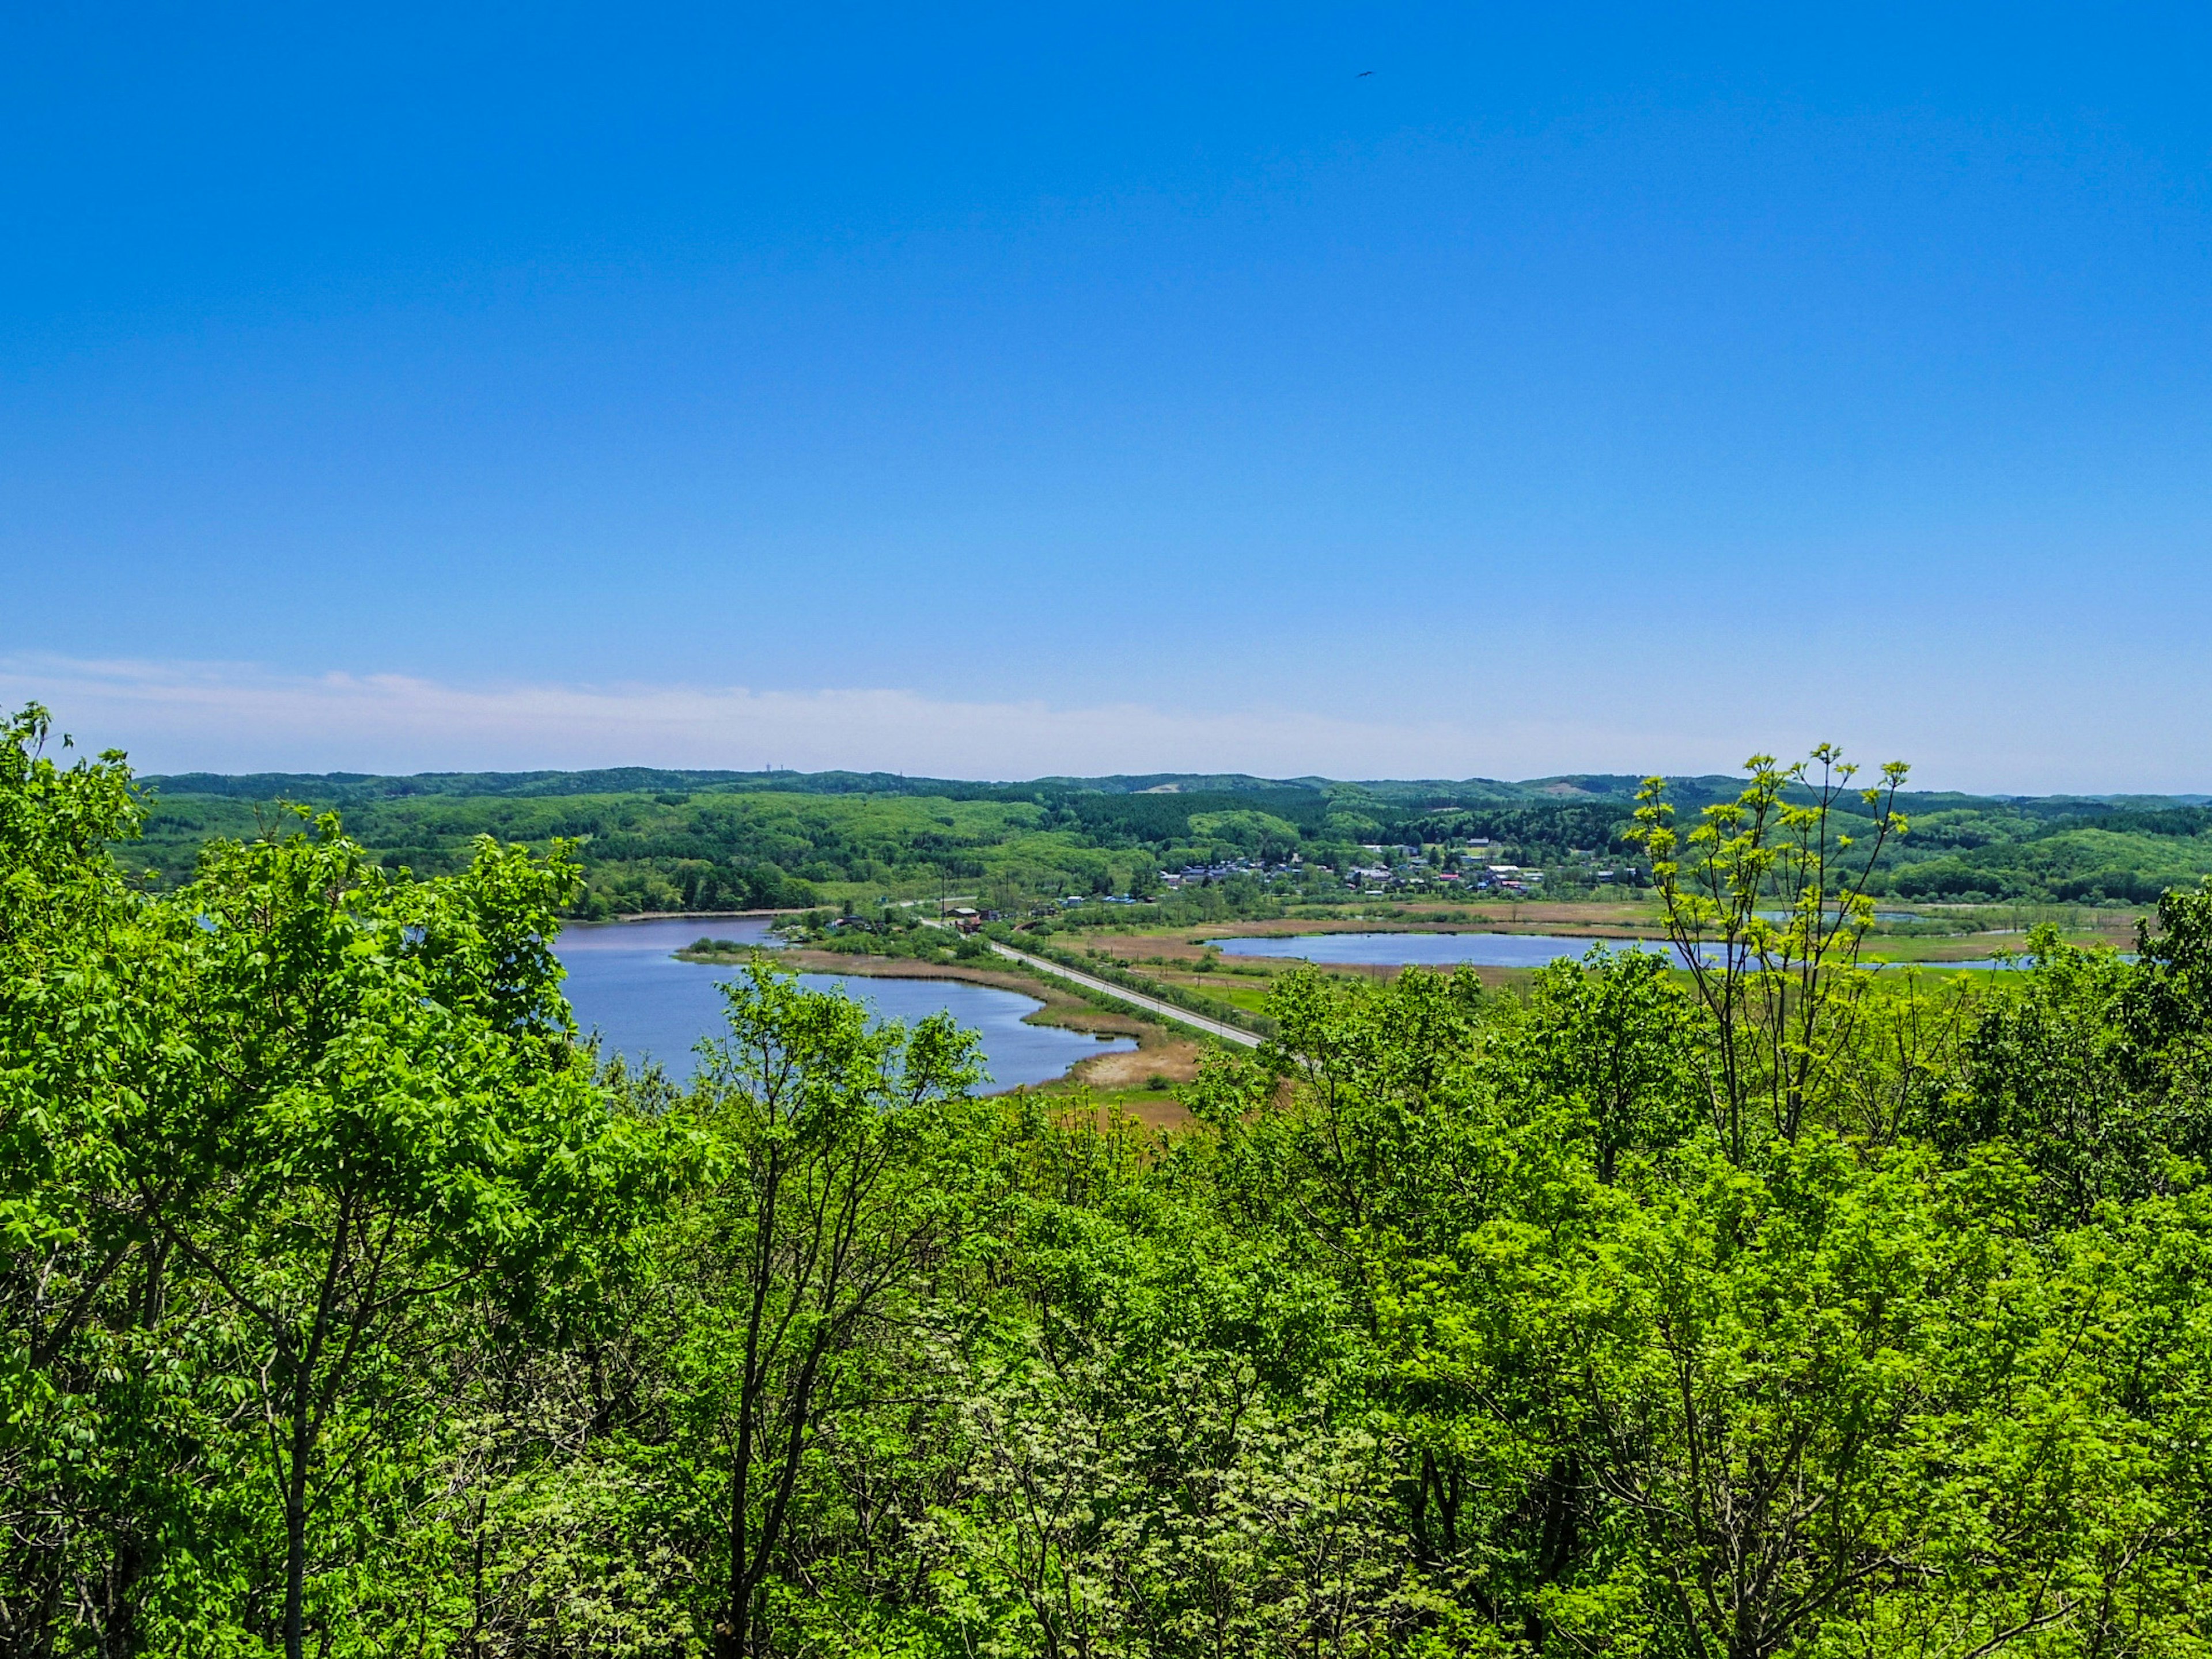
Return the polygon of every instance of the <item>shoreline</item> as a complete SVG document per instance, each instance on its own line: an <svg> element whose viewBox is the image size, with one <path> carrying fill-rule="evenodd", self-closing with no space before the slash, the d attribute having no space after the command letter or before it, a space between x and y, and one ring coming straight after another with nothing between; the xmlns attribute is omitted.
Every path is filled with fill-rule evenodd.
<svg viewBox="0 0 2212 1659"><path fill-rule="evenodd" d="M1042 1005L1023 1021L1097 1036L1128 1036L1137 1047L1077 1060L1057 1079L996 1092L1056 1094L1074 1087L1087 1087L1109 1094L1133 1091L1156 1075L1179 1085L1195 1077L1200 1044L1132 1012L1110 1012L1044 978L1016 970L787 947L768 952L774 962L804 973L864 978L954 980L1023 995ZM1130 1114L1159 1129L1176 1127L1191 1121L1179 1103L1170 1100L1139 1103ZM702 953L675 951L676 959L702 965L735 965L750 959L755 951Z"/></svg>
<svg viewBox="0 0 2212 1659"><path fill-rule="evenodd" d="M802 908L700 912L690 911L627 913L617 915L595 919L560 918L562 927L612 927L641 921L670 920L733 921L805 915L806 910Z"/></svg>
<svg viewBox="0 0 2212 1659"><path fill-rule="evenodd" d="M1315 937L1342 934L1492 935L1543 936L1593 943L1638 941L1663 945L1669 936L1659 920L1602 920L1573 915L1571 907L1554 902L1540 913L1511 919L1436 921L1404 919L1271 918L1263 921L1211 922L1162 933L1098 933L1095 941L1126 962L1137 961L1143 951L1177 964L1198 960L1228 939ZM1868 933L1863 956L1896 967L1943 967L1955 962L1976 961L2014 945L2025 937L2016 930L2002 929L1968 933L1927 935ZM2117 928L2083 928L2067 931L2067 942L2090 947L2127 948ZM1334 963L1334 969L1370 968L1376 964Z"/></svg>

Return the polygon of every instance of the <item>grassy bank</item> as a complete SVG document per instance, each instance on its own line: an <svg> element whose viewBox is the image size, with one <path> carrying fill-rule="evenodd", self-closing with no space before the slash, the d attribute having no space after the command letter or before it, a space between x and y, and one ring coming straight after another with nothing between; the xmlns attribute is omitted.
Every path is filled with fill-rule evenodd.
<svg viewBox="0 0 2212 1659"><path fill-rule="evenodd" d="M689 947L675 953L678 960L711 965L736 965L763 954L777 966L800 972L858 977L955 980L1012 992L1038 1000L1042 1006L1024 1021L1101 1036L1128 1036L1138 1048L1095 1055L1076 1061L1060 1079L1014 1090L1082 1100L1084 1109L1121 1113L1156 1127L1170 1127L1190 1121L1173 1091L1195 1076L1198 1059L1212 1039L1056 977L1033 972L987 951L979 961L931 957L915 951L901 956L799 947L767 951L726 941Z"/></svg>

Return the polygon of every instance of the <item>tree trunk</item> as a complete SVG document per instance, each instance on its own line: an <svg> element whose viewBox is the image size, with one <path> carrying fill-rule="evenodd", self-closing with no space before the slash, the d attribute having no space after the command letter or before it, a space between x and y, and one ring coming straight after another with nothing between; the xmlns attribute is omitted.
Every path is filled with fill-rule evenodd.
<svg viewBox="0 0 2212 1659"><path fill-rule="evenodd" d="M286 1596L283 1635L286 1659L304 1659L304 1635L305 1505L304 1502L305 1449L295 1434L293 1471L286 1491Z"/></svg>

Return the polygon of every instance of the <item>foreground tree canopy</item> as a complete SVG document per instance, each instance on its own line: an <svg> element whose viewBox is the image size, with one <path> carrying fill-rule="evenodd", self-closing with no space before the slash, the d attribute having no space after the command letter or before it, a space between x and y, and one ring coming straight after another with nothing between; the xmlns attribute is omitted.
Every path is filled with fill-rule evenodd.
<svg viewBox="0 0 2212 1659"><path fill-rule="evenodd" d="M1072 1655L2172 1656L2212 1650L2212 892L2167 895L2134 961L2035 941L2035 964L1984 990L1856 969L1873 847L1832 833L1841 790L1882 836L1906 828L1826 750L1794 769L1757 759L1743 797L1680 823L1655 787L1638 823L1691 970L1604 951L1544 970L1525 998L1426 973L1382 985L1297 975L1275 996L1279 1041L1254 1060L1219 1058L1186 1093L1199 1127L1165 1139L978 1092L974 1041L944 1021L890 1026L763 969L730 988L728 1027L691 1089L596 1065L569 1018L548 945L577 869L486 840L465 872L422 881L371 863L328 817L249 845L215 844L189 884L155 892L128 864L141 806L120 757L57 761L37 709L0 732L0 1650L20 1655Z"/></svg>

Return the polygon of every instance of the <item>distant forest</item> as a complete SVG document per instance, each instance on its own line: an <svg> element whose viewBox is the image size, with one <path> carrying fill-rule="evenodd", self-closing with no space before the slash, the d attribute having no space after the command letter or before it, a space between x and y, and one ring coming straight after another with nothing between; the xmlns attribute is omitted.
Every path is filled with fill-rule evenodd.
<svg viewBox="0 0 2212 1659"><path fill-rule="evenodd" d="M790 908L957 887L1003 902L1154 890L1158 872L1239 859L1343 867L1373 845L1419 847L1486 837L1502 859L1552 870L1551 892L1576 891L1577 853L1626 862L1637 778L1584 775L1515 783L1483 780L1347 782L1173 775L987 784L881 774L621 770L508 774L179 775L147 780L155 803L144 840L131 850L168 885L189 878L200 846L215 838L246 839L296 823L286 805L340 811L346 827L389 868L438 875L465 867L480 834L544 849L557 837L577 841L587 881L572 911L590 917L650 910ZM2201 797L2006 798L1924 793L1899 798L1911 830L1886 849L1873 890L1899 900L2142 904L2212 872L2212 808ZM1674 781L1674 797L1690 806L1733 795L1737 780L1700 776ZM1317 898L1340 887L1317 875L1298 890Z"/></svg>

